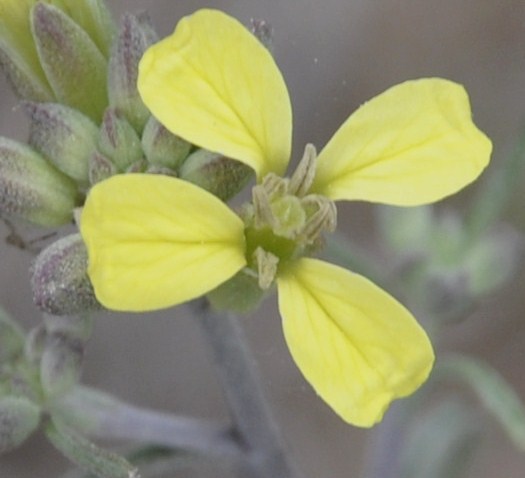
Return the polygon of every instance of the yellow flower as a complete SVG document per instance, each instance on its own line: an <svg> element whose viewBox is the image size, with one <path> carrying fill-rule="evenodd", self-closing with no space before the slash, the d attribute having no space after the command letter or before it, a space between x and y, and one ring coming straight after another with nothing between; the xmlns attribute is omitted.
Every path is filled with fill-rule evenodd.
<svg viewBox="0 0 525 478"><path fill-rule="evenodd" d="M294 361L319 395L346 421L365 428L379 421L391 400L408 395L420 386L430 373L434 357L429 339L413 317L400 303L365 278L334 265L308 257L316 249L321 232L332 230L335 222L334 200L353 199L401 205L415 205L435 201L452 193L474 180L488 163L492 143L472 124L468 98L462 86L438 78L409 81L390 89L361 107L345 122L316 158L314 147L308 146L299 168L290 179L280 178L290 158L292 122L291 107L285 83L271 55L240 23L219 11L201 10L181 20L173 34L147 51L140 65L139 90L146 105L169 130L192 143L243 162L257 171L258 183L253 190L253 204L239 216L213 195L180 179L142 174L116 176L95 186L89 194L81 219L81 230L89 251L89 273L99 300L110 309L140 311L173 306L207 293L247 268L257 274L260 286L267 289L275 277L285 337Z"/></svg>

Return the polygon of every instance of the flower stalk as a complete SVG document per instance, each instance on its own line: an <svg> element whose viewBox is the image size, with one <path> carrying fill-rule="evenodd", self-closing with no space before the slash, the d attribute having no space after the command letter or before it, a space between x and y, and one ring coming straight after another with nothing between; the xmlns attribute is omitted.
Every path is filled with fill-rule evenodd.
<svg viewBox="0 0 525 478"><path fill-rule="evenodd" d="M247 478L302 478L302 474L291 461L283 443L282 437L262 391L257 371L250 355L242 329L234 316L226 313L218 313L212 310L206 300L199 300L189 304L199 320L210 347L213 360L217 367L218 375L228 402L235 429L248 456L248 462L242 464L238 475Z"/></svg>
<svg viewBox="0 0 525 478"><path fill-rule="evenodd" d="M79 387L57 402L53 410L62 420L79 431L94 438L99 438L130 441L141 443L152 443L158 445L234 462L241 460L242 452L228 426L195 418L185 417L138 407L125 403L114 397L87 387Z"/></svg>

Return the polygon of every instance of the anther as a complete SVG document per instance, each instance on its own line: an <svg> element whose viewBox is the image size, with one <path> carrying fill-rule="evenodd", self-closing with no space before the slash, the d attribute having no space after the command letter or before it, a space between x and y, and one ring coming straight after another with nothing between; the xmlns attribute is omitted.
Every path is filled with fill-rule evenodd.
<svg viewBox="0 0 525 478"><path fill-rule="evenodd" d="M315 176L317 153L314 145L310 143L306 145L303 156L297 168L290 179L289 193L301 197L305 196L308 192L313 182Z"/></svg>
<svg viewBox="0 0 525 478"><path fill-rule="evenodd" d="M278 264L279 260L278 257L271 253L266 251L261 247L257 247L254 253L258 271L258 281L259 287L263 290L267 290L271 285L276 277Z"/></svg>

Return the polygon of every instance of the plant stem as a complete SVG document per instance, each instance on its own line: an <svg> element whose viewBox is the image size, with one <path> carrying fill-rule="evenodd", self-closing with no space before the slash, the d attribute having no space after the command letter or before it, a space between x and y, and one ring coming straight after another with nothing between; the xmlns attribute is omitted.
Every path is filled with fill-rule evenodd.
<svg viewBox="0 0 525 478"><path fill-rule="evenodd" d="M78 387L54 405L51 414L58 416L76 430L92 436L97 437L153 444L201 454L212 457L235 461L242 460L242 452L233 436L229 427L199 419L174 415L127 404L109 395L87 387Z"/></svg>
<svg viewBox="0 0 525 478"><path fill-rule="evenodd" d="M404 432L407 416L407 412L405 404L401 403L394 403L382 421L372 433L367 455L362 476L365 478L395 478L399 476L400 456L405 440Z"/></svg>
<svg viewBox="0 0 525 478"><path fill-rule="evenodd" d="M247 466L243 466L238 471L243 478L301 478L302 474L296 469L287 456L280 433L263 393L253 359L247 348L245 338L239 323L232 314L214 312L206 300L192 302L191 307L199 318L203 330L211 348L212 357L216 366L229 406L235 429L247 456Z"/></svg>

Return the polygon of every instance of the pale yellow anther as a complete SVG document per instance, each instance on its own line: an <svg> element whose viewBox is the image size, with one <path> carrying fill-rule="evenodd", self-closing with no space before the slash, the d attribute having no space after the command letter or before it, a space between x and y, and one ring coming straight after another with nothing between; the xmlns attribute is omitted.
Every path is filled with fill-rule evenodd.
<svg viewBox="0 0 525 478"><path fill-rule="evenodd" d="M289 188L289 178L284 178L279 176L274 173L268 173L264 178L261 185L267 193L269 198L272 199L283 196L288 194Z"/></svg>
<svg viewBox="0 0 525 478"><path fill-rule="evenodd" d="M273 228L277 225L277 221L273 213L270 202L269 196L266 190L263 186L255 186L252 190L253 214L254 212L253 220L256 228L261 228L267 226Z"/></svg>
<svg viewBox="0 0 525 478"><path fill-rule="evenodd" d="M332 232L335 230L337 222L337 211L334 203L325 197L317 195L311 195L303 199L303 205L307 206L307 203L317 206L318 210L309 217L301 233L302 236L310 243L314 242L323 232Z"/></svg>
<svg viewBox="0 0 525 478"><path fill-rule="evenodd" d="M258 272L258 281L259 287L263 290L267 290L272 284L276 277L279 260L274 254L266 251L258 246L254 253L254 254Z"/></svg>
<svg viewBox="0 0 525 478"><path fill-rule="evenodd" d="M290 179L289 193L301 197L305 196L308 192L312 184L315 177L316 167L316 161L317 155L315 146L310 143L306 145L301 161Z"/></svg>

